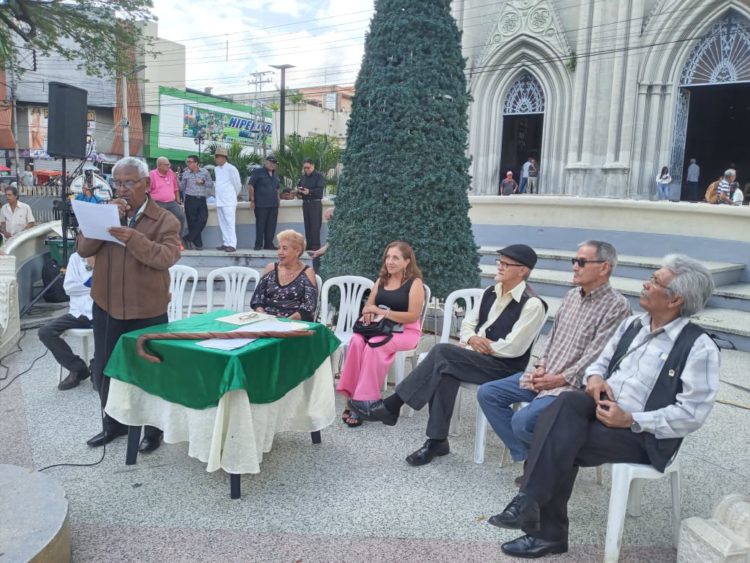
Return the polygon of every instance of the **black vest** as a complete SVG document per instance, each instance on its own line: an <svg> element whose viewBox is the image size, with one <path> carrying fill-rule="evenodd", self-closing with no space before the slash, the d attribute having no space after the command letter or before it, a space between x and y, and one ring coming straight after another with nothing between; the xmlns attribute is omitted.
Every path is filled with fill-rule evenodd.
<svg viewBox="0 0 750 563"><path fill-rule="evenodd" d="M532 297L540 299L546 313L548 305L532 291L528 284L519 302L512 299L499 316L485 331L485 337L493 341L505 338L519 318L526 302ZM497 297L494 287L490 287L484 292L480 303L478 320L475 331L477 332L486 322ZM533 345L533 341L523 355L516 358L503 358L504 362L510 367L519 371L524 370L528 363Z"/></svg>
<svg viewBox="0 0 750 563"><path fill-rule="evenodd" d="M644 412L654 411L675 403L676 397L682 390L681 376L689 354L696 339L707 332L690 321L683 329L674 344L663 366L644 408ZM644 446L650 461L658 471L663 472L667 465L677 452L682 442L682 438L657 439L651 432L644 432ZM630 345L642 327L640 319L636 319L625 331L618 344L608 366L606 379L619 368L619 364L627 352Z"/></svg>

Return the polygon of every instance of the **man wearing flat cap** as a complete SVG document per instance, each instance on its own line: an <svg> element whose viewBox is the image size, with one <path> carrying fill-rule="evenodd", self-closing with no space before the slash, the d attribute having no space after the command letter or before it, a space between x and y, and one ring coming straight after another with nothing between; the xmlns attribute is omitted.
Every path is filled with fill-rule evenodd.
<svg viewBox="0 0 750 563"><path fill-rule="evenodd" d="M236 167L228 162L226 149L222 147L217 147L214 154L216 166L214 170L215 174L215 191L217 218L222 235L222 245L216 248L228 252L235 252L237 245L237 240L235 227L237 203L237 197L241 190L242 186L240 175Z"/></svg>
<svg viewBox="0 0 750 563"><path fill-rule="evenodd" d="M251 206L254 210L256 222L256 234L254 246L255 250L267 249L275 250L273 242L277 225L279 202L279 188L280 182L276 171L277 161L274 155L268 155L263 166L253 171L249 180L249 193Z"/></svg>
<svg viewBox="0 0 750 563"><path fill-rule="evenodd" d="M612 245L604 241L589 240L580 244L572 263L574 288L567 293L557 313L543 353L527 373L520 372L504 379L483 384L477 392L477 399L490 424L509 450L513 460L517 462L526 461L536 422L542 411L563 393L581 388L584 371L599 355L621 321L631 313L627 299L610 286L609 280L617 264L617 253ZM529 403L525 408L515 411L513 405L522 402ZM523 477L517 477L516 484L520 486Z"/></svg>
<svg viewBox="0 0 750 563"><path fill-rule="evenodd" d="M434 457L449 454L447 437L456 397L461 381L480 384L503 378L524 370L529 360L533 344L545 321L547 306L525 282L537 261L537 255L528 245L516 244L500 250L494 286L487 288L477 309L468 312L461 325L460 336L461 346L445 343L434 346L428 355L395 389L395 393L367 412L360 412L355 401L350 404L365 420L378 420L387 425L396 425L403 403L418 410L429 404L429 416L424 445L405 459L409 465L418 466L431 462Z"/></svg>

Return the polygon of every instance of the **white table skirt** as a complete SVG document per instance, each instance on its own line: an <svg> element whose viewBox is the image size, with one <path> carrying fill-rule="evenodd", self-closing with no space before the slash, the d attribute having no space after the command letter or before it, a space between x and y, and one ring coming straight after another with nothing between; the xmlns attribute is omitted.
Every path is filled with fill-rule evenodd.
<svg viewBox="0 0 750 563"><path fill-rule="evenodd" d="M275 433L286 431L313 432L329 426L335 419L335 403L331 362L326 359L313 375L275 402L267 404L250 404L245 390L237 390L226 393L215 408L193 409L176 404L146 392L133 385L112 378L105 411L115 419L129 426L151 425L163 430L165 443L189 442L189 456L207 463L207 471L212 472L218 469L234 474L259 473L263 454L271 450Z"/></svg>

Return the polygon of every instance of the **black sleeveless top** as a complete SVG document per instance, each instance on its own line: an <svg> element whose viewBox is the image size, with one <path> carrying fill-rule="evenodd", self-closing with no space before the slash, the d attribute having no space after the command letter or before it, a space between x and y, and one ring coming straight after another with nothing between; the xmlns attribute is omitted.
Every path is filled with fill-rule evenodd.
<svg viewBox="0 0 750 563"><path fill-rule="evenodd" d="M398 312L407 312L409 307L409 295L414 279L412 278L395 290L388 290L381 286L379 288L376 296L375 303L378 306L383 305L388 307L392 310ZM378 280L378 284L382 283Z"/></svg>

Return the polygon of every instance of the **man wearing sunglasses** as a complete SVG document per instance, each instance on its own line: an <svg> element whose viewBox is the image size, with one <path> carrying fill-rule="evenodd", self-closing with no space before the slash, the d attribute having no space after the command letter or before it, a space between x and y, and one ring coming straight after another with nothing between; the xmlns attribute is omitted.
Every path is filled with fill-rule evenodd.
<svg viewBox="0 0 750 563"><path fill-rule="evenodd" d="M573 260L573 281L576 286L567 293L557 314L543 354L526 373L520 371L510 377L482 385L477 393L477 399L490 424L508 448L514 461L525 463L537 419L542 411L562 393L580 388L585 368L596 359L619 324L631 312L627 300L610 286L609 279L617 263L617 252L610 243L591 240L581 243ZM530 403L525 407L514 412L513 405L522 402ZM520 486L523 477L517 477L516 484Z"/></svg>
<svg viewBox="0 0 750 563"><path fill-rule="evenodd" d="M537 254L528 245L516 244L499 250L498 269L495 278L496 284L485 291L478 308L468 312L461 325L460 336L462 347L448 343L435 345L426 357L395 389L395 393L367 412L359 409L356 401L350 402L351 406L363 419L380 421L387 425L396 425L402 404L419 410L429 403L429 415L426 433L427 439L421 447L406 458L408 465L419 466L429 463L437 456L449 454L448 432L458 390L462 381L479 384L509 376L522 370L529 361L532 346L546 319L547 305L527 286L526 281L537 261Z"/></svg>

